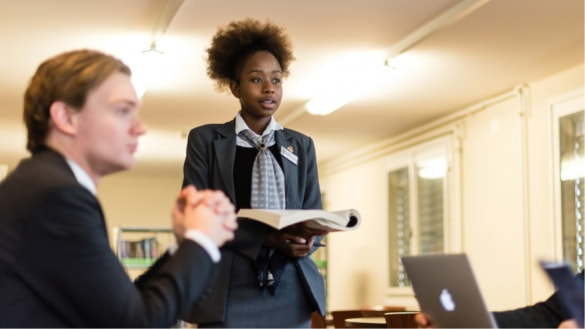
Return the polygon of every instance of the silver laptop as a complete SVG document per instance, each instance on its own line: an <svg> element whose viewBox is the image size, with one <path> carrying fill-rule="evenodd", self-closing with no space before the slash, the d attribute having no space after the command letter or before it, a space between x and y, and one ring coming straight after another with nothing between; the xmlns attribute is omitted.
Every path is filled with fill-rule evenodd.
<svg viewBox="0 0 585 329"><path fill-rule="evenodd" d="M468 258L465 254L436 254L432 255L408 256L401 257L407 275L410 280L420 308L431 320L436 327L449 328L495 328L496 325L491 313L487 309L472 271Z"/></svg>

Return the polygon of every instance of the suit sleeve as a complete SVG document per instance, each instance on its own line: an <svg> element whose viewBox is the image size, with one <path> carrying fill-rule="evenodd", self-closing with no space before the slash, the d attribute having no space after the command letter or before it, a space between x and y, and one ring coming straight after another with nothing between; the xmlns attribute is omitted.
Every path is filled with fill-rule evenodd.
<svg viewBox="0 0 585 329"><path fill-rule="evenodd" d="M65 321L75 326L98 327L170 327L193 301L204 292L211 277L213 263L203 248L191 241L185 241L173 256L147 272L144 280L137 287L132 283L110 247L101 208L94 196L82 187L56 189L46 195L37 210L40 225L36 227L35 239L39 248L27 251L35 256L36 261L32 265L36 273L42 273L40 286L47 287L44 291L51 306L58 309L57 313L70 318Z"/></svg>
<svg viewBox="0 0 585 329"><path fill-rule="evenodd" d="M557 328L561 322L569 318L563 310L555 293L545 301L529 306L508 311L497 312L493 312L494 318L499 328Z"/></svg>
<svg viewBox="0 0 585 329"><path fill-rule="evenodd" d="M306 153L307 159L306 190L302 208L305 209L322 209L321 189L320 189L317 165L315 148L313 140L309 137L307 137L308 140ZM322 236L315 236L315 242L316 244L320 243L323 238ZM309 257L316 251L318 247L314 246L307 257Z"/></svg>

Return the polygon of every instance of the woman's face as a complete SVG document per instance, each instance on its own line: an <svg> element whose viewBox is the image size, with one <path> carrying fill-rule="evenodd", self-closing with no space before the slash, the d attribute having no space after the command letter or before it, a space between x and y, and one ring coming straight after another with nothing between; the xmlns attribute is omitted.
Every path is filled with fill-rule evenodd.
<svg viewBox="0 0 585 329"><path fill-rule="evenodd" d="M270 52L264 51L258 51L249 57L244 63L239 82L231 82L230 87L233 95L240 100L243 118L250 126L250 122L263 123L267 125L273 115L278 108L280 104L282 96L282 72L281 67L277 59Z"/></svg>

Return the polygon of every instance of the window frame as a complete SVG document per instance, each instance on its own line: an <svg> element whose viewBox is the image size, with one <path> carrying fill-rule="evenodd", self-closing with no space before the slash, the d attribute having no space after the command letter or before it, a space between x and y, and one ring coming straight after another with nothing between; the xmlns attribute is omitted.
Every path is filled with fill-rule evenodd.
<svg viewBox="0 0 585 329"><path fill-rule="evenodd" d="M552 208L552 215L554 222L554 256L557 261L563 261L564 257L563 252L563 229L562 206L561 168L560 131L559 123L561 118L578 112L583 111L585 116L585 93L581 90L576 91L554 99L549 102L550 114L549 118L550 124L549 123L551 137L549 139L551 142L550 151L551 149L551 168L552 172L551 179L551 192L552 194L551 199L553 203ZM582 255L582 261L585 262L585 255Z"/></svg>
<svg viewBox="0 0 585 329"><path fill-rule="evenodd" d="M409 192L410 224L412 229L411 248L411 254L419 254L419 237L417 200L418 190L416 178L418 168L417 164L428 159L443 155L446 161L446 170L443 183L443 253L461 250L460 239L458 235L459 230L454 227L458 225L460 211L454 206L459 195L459 156L455 151L460 142L457 136L462 136L456 132L462 127L454 126L448 133L430 138L415 144L407 146L389 156L384 159L385 186L389 190L390 186L389 173L407 167L409 171ZM392 296L403 296L412 295L411 286L398 287L390 285L391 266L390 261L390 242L388 237L387 247L388 253L388 260L387 295ZM390 225L390 210L388 208L387 225ZM389 234L389 226L386 234ZM388 199L390 194L388 190Z"/></svg>

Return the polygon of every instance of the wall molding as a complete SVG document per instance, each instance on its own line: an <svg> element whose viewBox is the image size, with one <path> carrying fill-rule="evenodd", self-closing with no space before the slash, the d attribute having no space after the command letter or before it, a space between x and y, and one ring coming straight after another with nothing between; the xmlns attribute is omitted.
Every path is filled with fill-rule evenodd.
<svg viewBox="0 0 585 329"><path fill-rule="evenodd" d="M377 159L428 140L449 134L457 134L461 139L460 132L459 122L468 116L481 111L495 104L511 98L518 97L520 102L528 103L523 98L529 94L529 87L525 84L519 84L511 90L493 97L489 98L433 121L410 130L402 134L374 143L368 145L355 151L328 161L319 162L319 167L320 177L324 178L338 172L372 160Z"/></svg>

